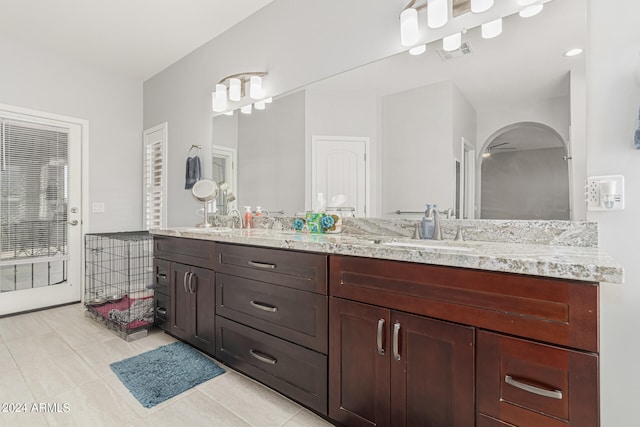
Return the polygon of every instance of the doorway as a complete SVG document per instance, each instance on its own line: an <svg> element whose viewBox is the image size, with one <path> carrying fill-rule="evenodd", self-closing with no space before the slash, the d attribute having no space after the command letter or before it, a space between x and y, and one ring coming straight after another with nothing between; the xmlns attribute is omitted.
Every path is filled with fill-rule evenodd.
<svg viewBox="0 0 640 427"><path fill-rule="evenodd" d="M83 142L86 132L87 122L8 106L0 106L0 316L63 304L81 300L82 276L82 171Z"/></svg>
<svg viewBox="0 0 640 427"><path fill-rule="evenodd" d="M356 217L367 217L370 194L370 175L367 155L369 148L369 138L361 137L312 136L311 169L311 194L307 196L307 200L312 200L312 207L316 206L318 193L322 193L329 207L334 196L343 195L347 198L342 206L354 208Z"/></svg>

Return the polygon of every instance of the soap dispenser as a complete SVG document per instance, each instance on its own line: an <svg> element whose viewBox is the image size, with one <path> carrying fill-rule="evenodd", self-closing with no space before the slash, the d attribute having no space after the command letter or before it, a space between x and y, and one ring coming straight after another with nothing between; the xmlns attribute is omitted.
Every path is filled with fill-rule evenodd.
<svg viewBox="0 0 640 427"><path fill-rule="evenodd" d="M253 217L250 206L245 206L246 212L245 210L244 221L244 228L250 229L253 228Z"/></svg>
<svg viewBox="0 0 640 427"><path fill-rule="evenodd" d="M434 235L435 229L434 218L430 217L428 213L432 206L431 204L427 204L424 216L422 220L422 239L432 239Z"/></svg>

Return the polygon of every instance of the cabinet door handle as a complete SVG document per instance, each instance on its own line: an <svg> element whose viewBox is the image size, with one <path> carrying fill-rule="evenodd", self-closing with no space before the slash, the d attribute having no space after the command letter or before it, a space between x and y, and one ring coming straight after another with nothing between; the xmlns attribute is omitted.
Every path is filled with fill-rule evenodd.
<svg viewBox="0 0 640 427"><path fill-rule="evenodd" d="M188 280L189 288L189 292L193 294L194 294L196 290L195 285L193 285L192 280L195 275L195 273L191 272L189 272L189 282Z"/></svg>
<svg viewBox="0 0 640 427"><path fill-rule="evenodd" d="M545 389L525 383L515 379L509 375L505 375L505 382L508 384L525 391L538 395L560 400L564 397L562 391L558 390L551 390Z"/></svg>
<svg viewBox="0 0 640 427"><path fill-rule="evenodd" d="M269 312L277 312L278 308L275 306L268 304L260 302L254 301L253 300L249 302L252 306L258 309Z"/></svg>
<svg viewBox="0 0 640 427"><path fill-rule="evenodd" d="M393 355L395 360L398 361L401 359L399 353L399 335L400 327L401 327L400 323L396 321L394 325L393 334Z"/></svg>
<svg viewBox="0 0 640 427"><path fill-rule="evenodd" d="M276 268L276 264L258 262L256 261L248 261L248 264L251 266L264 269L274 269Z"/></svg>
<svg viewBox="0 0 640 427"><path fill-rule="evenodd" d="M262 362L269 364L274 365L277 363L277 359L271 356L254 349L250 349L250 354L256 359Z"/></svg>
<svg viewBox="0 0 640 427"><path fill-rule="evenodd" d="M190 273L191 272L185 272L183 278L183 286L185 293L189 293L189 290L187 288L187 278Z"/></svg>
<svg viewBox="0 0 640 427"><path fill-rule="evenodd" d="M159 279L166 279L167 275L163 273L158 273L157 275L156 273L156 278Z"/></svg>
<svg viewBox="0 0 640 427"><path fill-rule="evenodd" d="M378 320L377 329L377 350L379 355L384 355L385 353L383 346L383 330L385 322L384 318Z"/></svg>
<svg viewBox="0 0 640 427"><path fill-rule="evenodd" d="M166 308L162 308L158 307L156 310L157 313L161 315L166 315L167 311Z"/></svg>

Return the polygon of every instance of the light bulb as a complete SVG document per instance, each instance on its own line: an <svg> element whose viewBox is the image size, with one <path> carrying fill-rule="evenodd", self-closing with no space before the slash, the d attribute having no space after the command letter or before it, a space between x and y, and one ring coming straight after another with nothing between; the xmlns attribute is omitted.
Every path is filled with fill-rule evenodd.
<svg viewBox="0 0 640 427"><path fill-rule="evenodd" d="M519 16L525 18L533 17L539 13L543 10L543 4L534 4L529 6L528 6L519 12Z"/></svg>
<svg viewBox="0 0 640 427"><path fill-rule="evenodd" d="M481 29L482 37L485 39L490 39L496 37L502 33L502 18L498 18L498 19L482 24Z"/></svg>
<svg viewBox="0 0 640 427"><path fill-rule="evenodd" d="M251 114L252 110L252 104L248 104L248 105L241 107L241 113L246 114Z"/></svg>
<svg viewBox="0 0 640 427"><path fill-rule="evenodd" d="M409 54L414 55L414 56L423 54L426 50L426 44L423 44L412 48L409 50Z"/></svg>
<svg viewBox="0 0 640 427"><path fill-rule="evenodd" d="M443 49L446 51L453 51L461 47L461 32L459 32L443 38Z"/></svg>
<svg viewBox="0 0 640 427"><path fill-rule="evenodd" d="M229 99L232 101L239 101L241 98L241 80L238 78L231 78L229 81Z"/></svg>
<svg viewBox="0 0 640 427"><path fill-rule="evenodd" d="M494 4L494 0L471 0L471 11L474 13L481 13L486 11L490 9Z"/></svg>
<svg viewBox="0 0 640 427"><path fill-rule="evenodd" d="M403 10L400 16L401 44L404 46L410 46L416 44L418 41L419 37L418 14L416 9L412 8L407 9Z"/></svg>
<svg viewBox="0 0 640 427"><path fill-rule="evenodd" d="M254 106L256 110L264 110L266 106L266 104L264 100L263 100L255 103Z"/></svg>
<svg viewBox="0 0 640 427"><path fill-rule="evenodd" d="M428 0L427 15L427 23L430 28L439 28L443 26L447 23L448 19L448 0Z"/></svg>
<svg viewBox="0 0 640 427"><path fill-rule="evenodd" d="M250 87L249 94L250 98L254 99L258 99L262 98L262 78L259 76L251 76L250 81Z"/></svg>

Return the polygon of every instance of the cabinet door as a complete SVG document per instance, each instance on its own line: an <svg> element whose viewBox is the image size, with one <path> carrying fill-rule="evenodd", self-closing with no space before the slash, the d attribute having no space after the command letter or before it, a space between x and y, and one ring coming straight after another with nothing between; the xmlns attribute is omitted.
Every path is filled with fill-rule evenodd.
<svg viewBox="0 0 640 427"><path fill-rule="evenodd" d="M390 355L391 365L391 426L473 426L475 417L474 386L474 332L473 328L432 319L398 312L392 312L389 327L391 331Z"/></svg>
<svg viewBox="0 0 640 427"><path fill-rule="evenodd" d="M214 324L215 316L215 275L213 271L195 267L191 267L191 273L190 282L187 287L192 293L192 303L194 308L191 314L191 335L189 339L195 346L211 354L215 353L214 336L215 338L215 328Z"/></svg>
<svg viewBox="0 0 640 427"><path fill-rule="evenodd" d="M190 267L177 263L171 263L171 270L170 293L171 300L170 305L171 318L170 316L170 333L175 336L182 339L188 339L191 333L191 318L193 311L191 302L192 300L191 295L188 289L188 279L190 271Z"/></svg>
<svg viewBox="0 0 640 427"><path fill-rule="evenodd" d="M330 314L329 375L329 416L333 419L350 426L384 426L390 424L390 404L389 387L390 369L389 326L390 314L389 310L369 305L334 298L330 298Z"/></svg>

